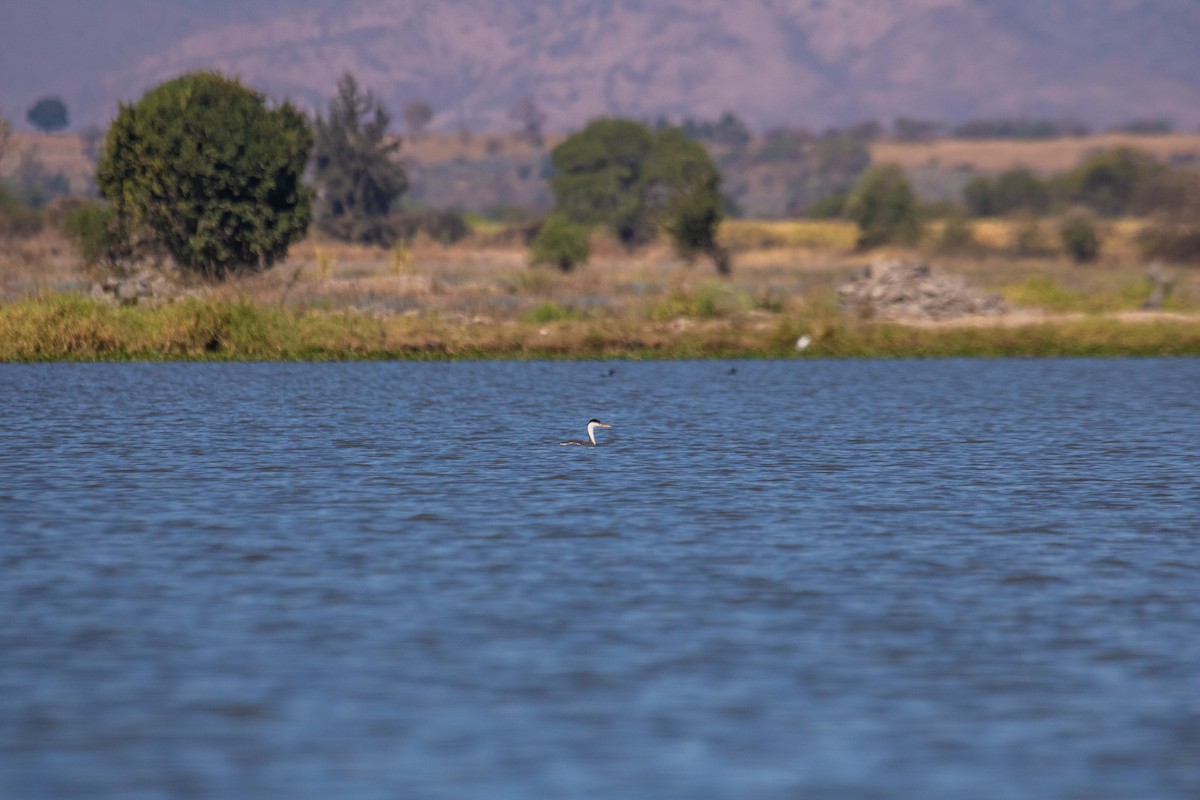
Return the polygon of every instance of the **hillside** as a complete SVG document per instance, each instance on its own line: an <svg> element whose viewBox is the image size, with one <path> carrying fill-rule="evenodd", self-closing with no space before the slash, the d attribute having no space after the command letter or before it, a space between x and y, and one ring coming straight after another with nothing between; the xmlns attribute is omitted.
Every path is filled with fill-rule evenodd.
<svg viewBox="0 0 1200 800"><path fill-rule="evenodd" d="M760 130L779 124L814 126L906 115L952 121L983 117L1074 117L1098 127L1137 117L1168 117L1187 130L1200 123L1200 5L1191 0L1061 0L1050 5L1028 0L790 0L660 0L656 3L577 0L343 0L336 2L266 0L258 3L128 0L83 5L71 0L18 0L7 4L0 34L0 113L23 124L24 111L38 95L57 93L66 99L77 127L110 118L119 99L134 99L148 86L192 67L221 68L277 96L287 95L309 108L322 108L340 72L352 70L397 112L408 100L425 99L436 109L434 129L512 130L507 111L522 97L532 97L546 111L550 129L568 130L597 115L712 117L731 109Z"/></svg>

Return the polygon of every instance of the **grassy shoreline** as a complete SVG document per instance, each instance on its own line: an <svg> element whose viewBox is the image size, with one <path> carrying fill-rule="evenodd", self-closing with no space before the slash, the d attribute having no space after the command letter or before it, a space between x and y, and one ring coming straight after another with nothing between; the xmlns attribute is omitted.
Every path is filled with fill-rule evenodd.
<svg viewBox="0 0 1200 800"><path fill-rule="evenodd" d="M1173 266L1159 313L1140 312L1151 296L1153 285L1133 246L1137 221L1117 220L1106 227L1105 255L1087 266L1074 265L1059 251L1022 257L1013 250L1017 222L986 220L976 226L979 249L957 254L940 251L935 241L924 248L861 253L854 249L855 226L841 221L794 220L781 222L731 221L722 227L722 239L736 256L733 276L718 279L708 263L686 264L660 243L629 252L604 237L593 237L590 263L569 273L529 266L524 245L483 231L452 247L422 239L393 250L307 239L271 270L209 286L166 269L143 273L166 287L127 306L96 297L102 288L54 232L0 251L0 362L62 361L403 360L500 359L847 358L1001 356L1200 356L1200 270ZM1012 313L940 323L864 320L840 311L838 288L874 259L895 257L920 260L982 292L1004 297ZM795 348L801 335L811 342L802 353Z"/></svg>
<svg viewBox="0 0 1200 800"><path fill-rule="evenodd" d="M1129 321L1109 314L1075 315L1032 320L986 319L967 325L913 325L852 319L829 313L664 321L590 318L549 321L468 321L444 319L434 315L375 316L351 310L326 311L219 298L188 298L155 308L134 306L118 307L75 294L47 294L0 306L0 362L95 361L244 361L574 359L1002 357L1095 356L1200 356L1200 315L1163 315ZM801 353L794 344L801 335L810 337L811 344Z"/></svg>

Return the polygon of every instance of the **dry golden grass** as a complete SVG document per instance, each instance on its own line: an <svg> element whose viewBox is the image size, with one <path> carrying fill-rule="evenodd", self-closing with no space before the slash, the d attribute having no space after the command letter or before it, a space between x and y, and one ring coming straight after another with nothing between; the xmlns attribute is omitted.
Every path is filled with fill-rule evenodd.
<svg viewBox="0 0 1200 800"><path fill-rule="evenodd" d="M644 318L674 293L691 291L716 277L711 264L703 258L688 266L661 243L629 253L606 236L593 236L591 262L568 275L547 267L530 268L525 248L485 235L450 247L419 238L398 257L396 251L308 238L292 248L287 260L265 273L234 280L208 291L265 303L284 303L330 309L352 308L383 316L414 312L515 319L547 299L567 309L592 316ZM725 283L752 300L752 306L771 310L816 290L829 291L858 267L890 251L856 252L854 227L845 222L805 220L773 222L731 220L723 224L719 237L734 251L735 274ZM1137 255L1134 238L1140 223L1130 219L1102 223L1102 257L1094 264L1076 266L1063 256L1053 219L1040 222L1048 249L1036 258L1017 258L1014 249L1018 220L988 219L971 223L982 249L960 255L937 251L940 224L930 224L924 248L894 251L895 255L924 259L948 271L963 274L974 284L997 292L1043 276L1076 293L1120 292L1127 285L1144 281L1145 265ZM41 292L88 289L92 280L61 236L49 230L30 240L0 242L0 299L13 300ZM1172 295L1182 307L1200 306L1200 269L1176 268Z"/></svg>
<svg viewBox="0 0 1200 800"><path fill-rule="evenodd" d="M783 248L814 251L848 250L854 246L858 235L858 230L854 224L843 220L784 220L780 221L726 220L720 228L720 240L735 253L748 253L756 251Z"/></svg>
<svg viewBox="0 0 1200 800"><path fill-rule="evenodd" d="M1116 147L1126 146L1145 151L1164 161L1174 158L1200 159L1200 134L1145 135L1104 134L1092 136L1034 141L1006 140L961 140L947 139L924 143L908 143L884 140L873 143L870 148L872 164L893 163L907 169L935 167L946 169L967 169L978 172L993 173L1015 168L1026 168L1042 174L1048 174L1070 170L1091 154Z"/></svg>
<svg viewBox="0 0 1200 800"><path fill-rule="evenodd" d="M973 219L969 222L975 240L986 249L1004 253L1016 253L1021 229L1035 224L1039 233L1038 239L1049 254L1057 256L1063 255L1059 232L1059 220L1052 217L1039 218L995 218ZM1137 241L1138 234L1145 228L1146 220L1129 218L1125 219L1104 219L1096 221L1097 231L1101 241L1101 248L1110 259L1127 263L1137 263L1139 256ZM936 219L927 225L926 236L927 241L938 241L946 222Z"/></svg>
<svg viewBox="0 0 1200 800"><path fill-rule="evenodd" d="M27 239L7 239L0 236L0 302L16 299L43 291L56 291L71 290L90 285L92 277L84 267L68 241L59 232L47 227L39 234Z"/></svg>

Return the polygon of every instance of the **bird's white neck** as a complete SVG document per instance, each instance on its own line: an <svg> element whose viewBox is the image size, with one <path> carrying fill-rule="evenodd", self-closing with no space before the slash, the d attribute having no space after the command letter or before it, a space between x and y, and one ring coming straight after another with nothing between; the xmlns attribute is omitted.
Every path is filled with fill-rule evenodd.
<svg viewBox="0 0 1200 800"><path fill-rule="evenodd" d="M588 424L587 430L588 436L590 441L592 445L596 445L595 431L599 424L593 422Z"/></svg>

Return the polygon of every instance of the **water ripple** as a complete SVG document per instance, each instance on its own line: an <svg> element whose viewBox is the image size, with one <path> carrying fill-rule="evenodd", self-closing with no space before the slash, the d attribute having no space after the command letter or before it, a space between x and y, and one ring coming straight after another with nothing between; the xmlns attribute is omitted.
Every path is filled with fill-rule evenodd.
<svg viewBox="0 0 1200 800"><path fill-rule="evenodd" d="M1194 360L962 361L926 362L740 362L623 363L612 380L598 364L173 364L0 366L0 710L0 796L25 798L228 797L860 797L864 798L1193 797L1199 795L1200 649L1200 483L1200 391L1200 363ZM557 448L594 415L616 425L599 448Z"/></svg>

